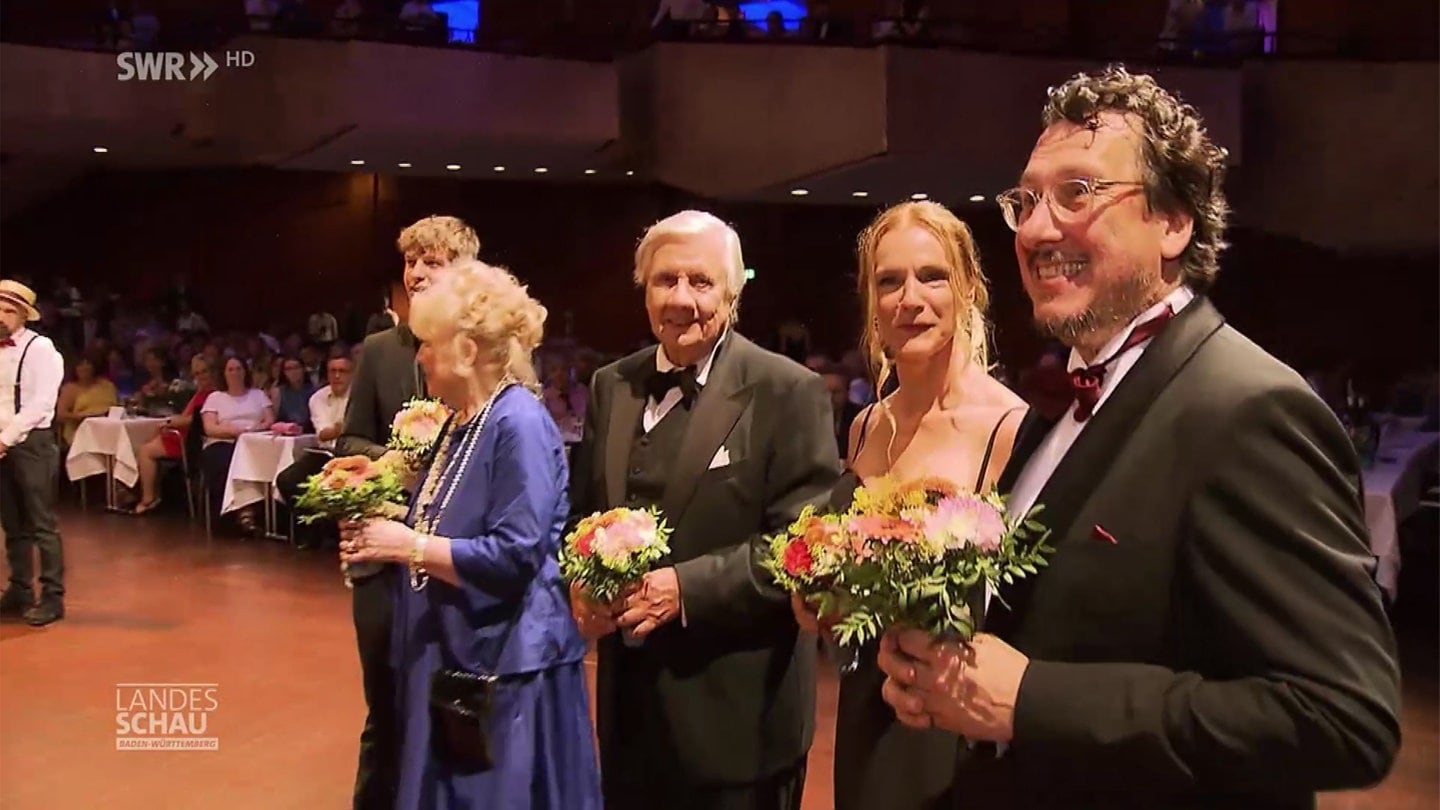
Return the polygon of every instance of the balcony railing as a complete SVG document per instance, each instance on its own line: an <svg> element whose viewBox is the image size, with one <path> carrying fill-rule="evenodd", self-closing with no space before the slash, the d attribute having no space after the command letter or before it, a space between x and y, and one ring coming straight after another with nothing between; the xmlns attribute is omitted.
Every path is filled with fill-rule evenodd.
<svg viewBox="0 0 1440 810"><path fill-rule="evenodd" d="M442 19L431 25L408 24L392 17L322 20L249 19L241 15L175 15L162 19L152 39L144 23L96 24L93 18L47 14L42 22L0 20L0 38L7 42L95 50L197 50L214 48L241 34L332 40L380 41L430 47L463 48L510 54L601 61L639 50L657 41L711 42L849 47L899 46L945 48L1105 60L1140 60L1224 65L1247 59L1278 58L1332 58L1392 61L1435 60L1440 53L1435 32L1387 31L1383 36L1282 30L1274 32L1216 33L1165 41L1154 34L1132 31L1091 31L1075 24L1068 27L1019 27L974 20L865 18L665 21L651 31L642 18L580 23L556 22L502 26L482 23L475 29L449 27Z"/></svg>

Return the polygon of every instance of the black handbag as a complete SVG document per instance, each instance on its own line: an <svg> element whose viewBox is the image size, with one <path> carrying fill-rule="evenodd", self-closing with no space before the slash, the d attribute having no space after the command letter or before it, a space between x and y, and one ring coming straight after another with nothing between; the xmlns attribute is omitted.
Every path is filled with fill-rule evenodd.
<svg viewBox="0 0 1440 810"><path fill-rule="evenodd" d="M432 750L438 760L462 775L488 771L494 767L494 752L489 734L489 725L495 702L495 693L501 681L501 676L442 666L431 674L429 700ZM498 648L501 655L518 626L520 617L518 609ZM447 654L443 640L441 646L443 659L458 660Z"/></svg>
<svg viewBox="0 0 1440 810"><path fill-rule="evenodd" d="M493 675L483 675L456 669L441 668L431 675L429 702L432 747L437 758L459 773L471 774L490 770L494 764L488 730L488 725L494 703L494 692L498 678Z"/></svg>

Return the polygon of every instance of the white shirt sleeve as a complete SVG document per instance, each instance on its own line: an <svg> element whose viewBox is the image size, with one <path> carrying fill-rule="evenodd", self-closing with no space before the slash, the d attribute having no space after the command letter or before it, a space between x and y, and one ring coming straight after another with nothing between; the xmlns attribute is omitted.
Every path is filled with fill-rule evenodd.
<svg viewBox="0 0 1440 810"><path fill-rule="evenodd" d="M59 390L63 382L64 372L63 359L49 337L35 336L21 367L21 408L0 433L0 442L7 447L13 447L24 441L32 430L53 420L56 409Z"/></svg>

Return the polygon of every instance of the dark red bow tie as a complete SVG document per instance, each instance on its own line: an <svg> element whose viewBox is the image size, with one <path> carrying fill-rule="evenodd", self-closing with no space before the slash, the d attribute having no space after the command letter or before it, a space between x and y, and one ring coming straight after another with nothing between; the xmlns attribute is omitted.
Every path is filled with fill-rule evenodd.
<svg viewBox="0 0 1440 810"><path fill-rule="evenodd" d="M1089 419L1098 402L1108 366L1132 348L1156 336L1174 316L1174 310L1168 305L1162 312L1135 327L1119 349L1104 361L1070 372L1070 388L1077 406L1074 412L1074 418L1081 423Z"/></svg>
<svg viewBox="0 0 1440 810"><path fill-rule="evenodd" d="M16 345L15 341L11 338L7 338L0 341L0 348L10 347L14 347Z"/></svg>

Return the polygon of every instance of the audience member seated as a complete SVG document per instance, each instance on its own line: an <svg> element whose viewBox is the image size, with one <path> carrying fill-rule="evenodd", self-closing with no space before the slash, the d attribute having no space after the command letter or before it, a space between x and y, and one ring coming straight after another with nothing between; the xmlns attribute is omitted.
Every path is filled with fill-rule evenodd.
<svg viewBox="0 0 1440 810"><path fill-rule="evenodd" d="M157 347L146 348L142 356L142 364L146 378L144 383L139 386L132 398L133 403L139 411L148 413L152 412L153 405L156 401L163 400L169 393L172 381L168 372L168 362L165 354Z"/></svg>
<svg viewBox="0 0 1440 810"><path fill-rule="evenodd" d="M277 356L269 362L253 361L249 364L252 386L262 392L274 402L273 391L281 374L280 370L283 366L283 359Z"/></svg>
<svg viewBox="0 0 1440 810"><path fill-rule="evenodd" d="M111 382L121 398L128 398L136 392L138 384L131 362L119 347L111 347L107 354L107 362L104 376Z"/></svg>
<svg viewBox="0 0 1440 810"><path fill-rule="evenodd" d="M578 443L582 431L588 400L588 386L573 379L573 369L567 362L554 362L547 370L546 381L543 390L543 402L567 443Z"/></svg>
<svg viewBox="0 0 1440 810"><path fill-rule="evenodd" d="M98 375L95 363L87 356L82 355L74 361L69 380L63 384L58 396L56 411L56 420L59 424L62 446L68 447L72 444L79 423L87 418L106 414L110 408L120 405L120 399L115 386L110 380Z"/></svg>
<svg viewBox="0 0 1440 810"><path fill-rule="evenodd" d="M223 370L223 388L210 394L202 407L204 435L202 462L210 491L212 514L219 514L228 473L237 438L245 433L268 430L275 420L274 410L268 397L252 384L249 371L243 361L232 357L226 361ZM249 533L255 532L256 524L253 506L238 511L237 519L242 529Z"/></svg>
<svg viewBox="0 0 1440 810"><path fill-rule="evenodd" d="M407 0L399 14L399 20L403 31L410 39L427 42L444 41L448 35L446 16L435 11L430 0Z"/></svg>
<svg viewBox="0 0 1440 810"><path fill-rule="evenodd" d="M244 5L245 13L249 20L250 31L259 32L270 32L274 27L274 22L279 10L277 3L272 0L246 0Z"/></svg>
<svg viewBox="0 0 1440 810"><path fill-rule="evenodd" d="M281 5L275 21L275 29L284 35L306 37L319 35L325 27L314 17L305 0L287 0Z"/></svg>
<svg viewBox="0 0 1440 810"><path fill-rule="evenodd" d="M309 404L315 389L311 384L301 360L293 357L282 358L282 374L270 397L276 414L276 421L299 425L305 433L312 430Z"/></svg>
<svg viewBox="0 0 1440 810"><path fill-rule="evenodd" d="M303 368L306 381L312 391L317 389L326 383L327 379L326 365L325 361L328 355L328 348L335 341L331 341L320 346L309 344L304 345L300 350L299 357Z"/></svg>
<svg viewBox="0 0 1440 810"><path fill-rule="evenodd" d="M134 49L140 51L148 51L154 48L159 37L160 26L159 19L147 4L142 3L137 0L132 6L132 15L131 22L134 39Z"/></svg>
<svg viewBox="0 0 1440 810"><path fill-rule="evenodd" d="M333 14L330 29L331 35L336 38L347 39L359 36L360 32L360 21L366 14L360 0L344 0L336 8Z"/></svg>
<svg viewBox="0 0 1440 810"><path fill-rule="evenodd" d="M832 42L840 44L849 44L854 34L848 21L835 19L832 15L830 5L826 0L817 0L809 5L806 17L802 23L800 30L801 39L814 42Z"/></svg>
<svg viewBox="0 0 1440 810"><path fill-rule="evenodd" d="M196 355L191 361L189 376L195 386L195 393L177 416L170 417L157 435L139 447L136 454L139 472L140 499L134 510L135 514L140 515L150 512L160 505L161 500L158 489L158 462L162 459L179 459L183 455L186 438L193 425L194 418L215 388L213 370L204 356Z"/></svg>
<svg viewBox="0 0 1440 810"><path fill-rule="evenodd" d="M842 458L848 458L849 429L852 422L863 409L864 405L853 403L850 397L850 377L844 368L837 363L826 367L815 370L821 373L826 387L830 395L834 418L834 430L837 442L837 448Z"/></svg>
<svg viewBox="0 0 1440 810"><path fill-rule="evenodd" d="M333 455L335 441L342 431L348 400L353 367L350 359L344 355L330 357L327 366L327 385L314 392L308 403L310 421L317 433L318 449L309 451L277 476L276 486L285 503L293 504L304 481L318 472Z"/></svg>

